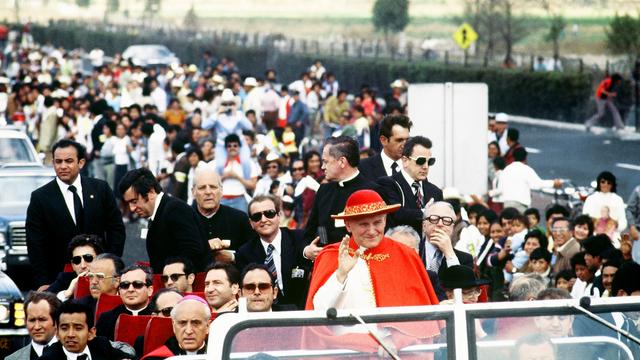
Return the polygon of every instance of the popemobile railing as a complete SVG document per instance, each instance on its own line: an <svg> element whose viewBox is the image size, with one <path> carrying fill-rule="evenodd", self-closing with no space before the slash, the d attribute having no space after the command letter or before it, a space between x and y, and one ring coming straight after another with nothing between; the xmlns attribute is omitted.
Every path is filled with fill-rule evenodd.
<svg viewBox="0 0 640 360"><path fill-rule="evenodd" d="M485 360L518 359L516 345L537 334L550 342L556 359L640 359L640 297L619 297L615 298L572 299L468 304L457 303L449 305L380 308L363 311L335 310L255 313L241 312L221 315L211 324L206 355L177 356L169 359L192 360L217 359L370 359L381 358L404 359L480 359Z"/></svg>

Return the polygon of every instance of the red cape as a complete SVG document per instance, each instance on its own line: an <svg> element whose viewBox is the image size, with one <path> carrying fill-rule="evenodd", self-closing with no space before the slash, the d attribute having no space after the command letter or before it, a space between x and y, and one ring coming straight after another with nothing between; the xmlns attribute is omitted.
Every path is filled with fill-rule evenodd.
<svg viewBox="0 0 640 360"><path fill-rule="evenodd" d="M422 262L414 250L385 236L377 247L366 251L363 255L369 267L377 307L433 305L437 305L439 302ZM439 336L441 325L436 321L420 321L422 322L385 323L383 327L391 327L399 332L393 336L395 345L399 348ZM318 290L338 268L338 250L341 243L335 243L325 247L316 259L314 267L306 305L307 310L313 310L313 298ZM314 348L326 346L333 348L339 343L349 348L364 351L373 351L377 350L377 344L366 334L347 334L336 337L328 327L321 328L317 327L312 330L316 333L315 344L304 341L304 345ZM352 237L350 243L350 248L356 251L357 247Z"/></svg>

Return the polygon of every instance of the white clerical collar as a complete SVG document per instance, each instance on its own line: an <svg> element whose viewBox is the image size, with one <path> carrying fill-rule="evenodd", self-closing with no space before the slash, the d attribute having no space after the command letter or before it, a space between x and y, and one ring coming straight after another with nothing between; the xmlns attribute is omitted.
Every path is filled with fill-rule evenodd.
<svg viewBox="0 0 640 360"><path fill-rule="evenodd" d="M132 313L133 316L138 316L139 313L145 310L147 306L144 307L138 310L134 310L129 308L125 306L125 307L128 311Z"/></svg>
<svg viewBox="0 0 640 360"><path fill-rule="evenodd" d="M153 212L149 219L153 221L157 212L158 209L163 196L165 195L163 194L165 193L161 192L156 195L156 197L154 206L154 210Z"/></svg>
<svg viewBox="0 0 640 360"><path fill-rule="evenodd" d="M56 181L63 195L68 191L68 189L71 185L75 186L80 197L80 198L82 202L82 190L81 177L78 173L78 175L72 184L67 184L63 182L60 178L56 176Z"/></svg>
<svg viewBox="0 0 640 360"><path fill-rule="evenodd" d="M186 351L185 349L186 355L198 355L198 351L202 350L205 347L206 343L205 341L203 344L198 350L194 351Z"/></svg>
<svg viewBox="0 0 640 360"><path fill-rule="evenodd" d="M359 174L359 170L356 169L355 173L351 176L338 182L338 183L340 187L344 187L346 182L348 182L356 178Z"/></svg>
<svg viewBox="0 0 640 360"><path fill-rule="evenodd" d="M402 175L409 185L409 186L413 186L412 185L416 180L411 177L405 170L404 167L401 171L401 173ZM419 187L422 187L422 183L423 182L419 181L418 182L421 186Z"/></svg>
<svg viewBox="0 0 640 360"><path fill-rule="evenodd" d="M384 169L385 169L386 174L390 174L393 175L392 166L393 162L397 164L397 168L399 171L402 167L402 163L401 165L400 160L395 161L388 156L383 149L380 153Z"/></svg>
<svg viewBox="0 0 640 360"><path fill-rule="evenodd" d="M74 353L70 352L63 346L62 348L66 356L67 360L76 360L79 355L85 354L88 356L87 360L92 360L92 358L88 345L85 345L85 347L83 351L79 353Z"/></svg>
<svg viewBox="0 0 640 360"><path fill-rule="evenodd" d="M265 251L265 253L267 253L267 249L270 244L274 246L275 250L278 254L281 254L281 231L278 227L278 231L271 243L269 243L260 238L261 243Z"/></svg>
<svg viewBox="0 0 640 360"><path fill-rule="evenodd" d="M42 357L42 356L45 346L49 346L57 342L58 340L56 336L53 336L51 340L45 345L42 345L32 341L32 347L38 356L38 357Z"/></svg>

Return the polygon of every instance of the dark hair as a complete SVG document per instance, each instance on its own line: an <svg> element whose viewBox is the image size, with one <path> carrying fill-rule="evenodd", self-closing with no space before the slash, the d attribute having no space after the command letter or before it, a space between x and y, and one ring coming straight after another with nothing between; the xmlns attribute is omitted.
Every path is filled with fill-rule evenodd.
<svg viewBox="0 0 640 360"><path fill-rule="evenodd" d="M545 219L549 219L553 214L561 214L564 218L569 217L569 212L567 208L561 205L557 204L555 204L548 208L545 212Z"/></svg>
<svg viewBox="0 0 640 360"><path fill-rule="evenodd" d="M266 272L269 276L271 280L271 285L275 287L276 285L276 279L265 264L264 264L253 263L249 264L243 269L241 277L240 286L242 287L244 283L244 279L246 276L248 272L255 270L262 270Z"/></svg>
<svg viewBox="0 0 640 360"><path fill-rule="evenodd" d="M390 139L392 135L392 129L394 125L398 125L409 130L410 130L413 124L411 120L407 116L403 115L387 115L380 121L380 128L379 135L384 137ZM431 146L427 147L430 148Z"/></svg>
<svg viewBox="0 0 640 360"><path fill-rule="evenodd" d="M38 303L41 301L46 301L49 305L50 308L49 313L53 321L56 321L56 314L62 302L57 298L55 294L48 292L30 291L27 296L24 305L25 312L28 312L28 308L29 304L34 303Z"/></svg>
<svg viewBox="0 0 640 360"><path fill-rule="evenodd" d="M588 227L588 233L587 237L591 237L593 235L594 229L594 225L593 221L590 217L589 215L584 214L576 217L571 224L572 230L578 225L585 225L585 223Z"/></svg>
<svg viewBox="0 0 640 360"><path fill-rule="evenodd" d="M516 217L520 215L520 213L516 208L510 207L505 207L500 214L499 218L501 222L503 219L512 220L516 218Z"/></svg>
<svg viewBox="0 0 640 360"><path fill-rule="evenodd" d="M496 141L492 141L490 142L489 142L488 146L493 145L497 148L498 152L498 157L501 156L501 151L499 143Z"/></svg>
<svg viewBox="0 0 640 360"><path fill-rule="evenodd" d="M418 145L422 146L430 150L432 146L432 142L427 138L422 136L413 136L415 137L410 137L406 142L404 147L402 155L406 157L410 157L412 154L415 146Z"/></svg>
<svg viewBox="0 0 640 360"><path fill-rule="evenodd" d="M557 286L557 283L558 279L563 279L567 281L571 280L571 279L576 277L575 273L572 270L566 269L561 271L555 276L555 282Z"/></svg>
<svg viewBox="0 0 640 360"><path fill-rule="evenodd" d="M81 144L72 140L66 139L62 139L55 143L52 148L52 154L55 154L55 152L58 148L62 148L73 147L76 149L78 161L79 161L86 158L86 148Z"/></svg>
<svg viewBox="0 0 640 360"><path fill-rule="evenodd" d="M153 272L151 268L147 266L139 264L133 264L126 267L120 272L120 276L121 276L129 272L135 271L138 270L142 270L145 274L146 285L149 286L153 284Z"/></svg>
<svg viewBox="0 0 640 360"><path fill-rule="evenodd" d="M165 261L164 266L170 265L172 264L179 263L183 264L183 270L186 275L187 276L195 273L193 263L187 258L180 256L169 256Z"/></svg>
<svg viewBox="0 0 640 360"><path fill-rule="evenodd" d="M125 265L121 257L111 253L102 253L97 256L96 260L111 260L114 266L114 276L118 276L119 277L123 270L125 266Z"/></svg>
<svg viewBox="0 0 640 360"><path fill-rule="evenodd" d="M280 200L275 196L270 194L267 194L263 195L258 195L253 198L252 199L249 203L247 207L247 211L250 216L250 210L251 208L254 203L269 201L271 201L274 205L276 212L280 213L281 207Z"/></svg>
<svg viewBox="0 0 640 360"><path fill-rule="evenodd" d="M527 152L525 148L523 147L519 147L521 148L516 148L513 153L514 161L524 162L526 160L527 156Z"/></svg>
<svg viewBox="0 0 640 360"><path fill-rule="evenodd" d="M119 190L122 195L130 188L133 188L134 192L142 196L143 198L148 199L148 192L153 189L156 194L161 193L162 188L151 171L145 167L128 171L120 182L119 185Z"/></svg>
<svg viewBox="0 0 640 360"><path fill-rule="evenodd" d="M329 146L329 153L333 158L338 159L341 157L345 157L348 161L349 165L355 168L359 165L359 147L358 142L354 139L350 137L346 136L340 136L338 137L333 137L326 139L325 146Z"/></svg>
<svg viewBox="0 0 640 360"><path fill-rule="evenodd" d="M102 239L98 235L88 234L81 234L73 237L69 243L67 247L67 254L69 259L71 259L73 255L73 250L79 247L84 246L92 247L97 256L98 255L104 252L102 244Z"/></svg>
<svg viewBox="0 0 640 360"><path fill-rule="evenodd" d="M541 247L546 249L548 246L548 239L546 235L541 231L537 229L535 229L530 231L525 235L525 239L522 246L524 249L524 244L526 243L529 238L534 238L538 239L540 246Z"/></svg>
<svg viewBox="0 0 640 360"><path fill-rule="evenodd" d="M513 128L508 128L507 133L507 139L512 141L514 142L518 142L519 138L519 132L517 129Z"/></svg>
<svg viewBox="0 0 640 360"><path fill-rule="evenodd" d="M531 252L529 259L531 260L535 260L544 259L547 263L551 263L552 254L546 249L542 247L538 247Z"/></svg>
<svg viewBox="0 0 640 360"><path fill-rule="evenodd" d="M555 346L547 336L541 333L533 333L522 336L518 339L515 344L512 356L514 359L518 359L518 353L520 349L523 345L538 345L547 344L553 349L554 357L555 359L556 350Z"/></svg>
<svg viewBox="0 0 640 360"><path fill-rule="evenodd" d="M529 208L525 210L523 214L526 216L531 215L532 215L536 218L539 223L540 221L540 213L538 209L536 208Z"/></svg>
<svg viewBox="0 0 640 360"><path fill-rule="evenodd" d="M473 204L468 207L467 212L468 215L475 213L476 215L476 220L478 216L488 208L481 204Z"/></svg>
<svg viewBox="0 0 640 360"><path fill-rule="evenodd" d="M241 275L238 269L233 265L226 263L219 262L215 262L207 266L204 272L206 274L212 270L223 270L226 274L228 280L230 284L240 284L241 279Z"/></svg>
<svg viewBox="0 0 640 360"><path fill-rule="evenodd" d="M600 254L602 261L603 266L608 265L610 262L615 263L615 262L622 263L623 261L623 256L621 250L617 249L614 247L609 247Z"/></svg>
<svg viewBox="0 0 640 360"><path fill-rule="evenodd" d="M606 267L614 267L618 269L620 268L623 262L622 258L620 253L620 257L616 257L608 258L606 262L603 262L602 269ZM616 249L612 249L619 252L621 250Z"/></svg>
<svg viewBox="0 0 640 360"><path fill-rule="evenodd" d="M527 227L527 230L529 226L529 222L527 217L523 214L519 214L513 218L512 221L517 221L524 225L526 229Z"/></svg>
<svg viewBox="0 0 640 360"><path fill-rule="evenodd" d="M597 176L597 180L596 191L601 191L600 188L600 182L601 180L605 180L611 183L611 192L615 193L617 190L617 183L615 175L612 173L608 171L603 171Z"/></svg>
<svg viewBox="0 0 640 360"><path fill-rule="evenodd" d="M117 123L114 121L108 120L104 123L104 127L105 126L108 128L112 135L114 135L116 131Z"/></svg>
<svg viewBox="0 0 640 360"><path fill-rule="evenodd" d="M611 75L611 81L614 82L621 81L622 79L622 78L621 74L617 73L615 73Z"/></svg>
<svg viewBox="0 0 640 360"><path fill-rule="evenodd" d="M337 92L337 97L341 96L342 94L347 95L348 95L348 92L346 90L342 89ZM327 78L328 77L332 75L334 74L327 74Z"/></svg>
<svg viewBox="0 0 640 360"><path fill-rule="evenodd" d="M224 140L225 149L230 143L236 143L240 145L238 146L242 146L242 144L238 135L234 133L227 135Z"/></svg>
<svg viewBox="0 0 640 360"><path fill-rule="evenodd" d="M487 209L479 213L477 218L484 217L487 221L490 224L497 220L498 216L494 211L490 209Z"/></svg>
<svg viewBox="0 0 640 360"><path fill-rule="evenodd" d="M630 295L635 291L640 290L640 281L638 281L638 277L640 277L640 266L637 262L630 261L621 265L614 277L612 283L612 289L611 296L617 296L620 289L628 295Z"/></svg>
<svg viewBox="0 0 640 360"><path fill-rule="evenodd" d="M544 300L565 299L571 299L572 297L570 293L568 291L564 289L554 288L547 288L549 289L545 289L538 293L536 300Z"/></svg>
<svg viewBox="0 0 640 360"><path fill-rule="evenodd" d="M61 304L57 310L55 320L58 327L60 323L59 321L62 314L74 314L76 313L85 314L87 327L90 329L94 327L94 315L89 307L81 303L77 302L73 300L69 300Z"/></svg>
<svg viewBox="0 0 640 360"><path fill-rule="evenodd" d="M571 268L575 273L575 269L576 265L582 265L586 267L586 262L584 258L585 253L584 251L576 253L574 256L571 257L570 262Z"/></svg>
<svg viewBox="0 0 640 360"><path fill-rule="evenodd" d="M200 148L196 146L190 146L187 150L185 155L187 159L193 154L195 153L198 157L198 158L201 162L204 158L204 156Z"/></svg>
<svg viewBox="0 0 640 360"><path fill-rule="evenodd" d="M504 158L500 156L496 156L492 161L492 163L495 168L499 170L503 170L506 166L506 162Z"/></svg>
<svg viewBox="0 0 640 360"><path fill-rule="evenodd" d="M312 158L312 157L317 156L320 160L321 161L321 156L319 152L315 150L311 150L311 151L306 152L303 157L303 160L305 172L308 172L308 168L309 162Z"/></svg>
<svg viewBox="0 0 640 360"><path fill-rule="evenodd" d="M160 309L157 309L157 301L160 296L167 293L173 292L182 296L180 292L175 289L171 288L163 288L159 290L152 296L152 297L148 305L148 308L151 313L156 312Z"/></svg>

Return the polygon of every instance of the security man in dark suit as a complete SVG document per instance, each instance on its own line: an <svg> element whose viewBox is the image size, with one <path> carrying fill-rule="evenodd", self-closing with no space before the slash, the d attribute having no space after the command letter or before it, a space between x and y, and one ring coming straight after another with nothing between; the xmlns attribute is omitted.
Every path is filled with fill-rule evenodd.
<svg viewBox="0 0 640 360"><path fill-rule="evenodd" d="M184 202L163 192L161 187L151 171L145 168L130 170L119 183L119 189L123 196L123 201L129 206L130 210L140 216L149 219L148 228L141 231L141 238L146 239L146 247L153 273L161 274L167 258L171 256L182 256L192 261L195 271L202 271L211 260L210 250L205 241L199 225L199 221L194 210Z"/></svg>
<svg viewBox="0 0 640 360"><path fill-rule="evenodd" d="M380 133L379 137L383 148L380 153L368 158L362 160L358 167L362 175L370 181L375 181L379 178L385 176L391 176L398 173L401 169L401 158L403 154L403 149L408 138L412 124L411 120L405 115L387 115L382 120L380 124Z"/></svg>
<svg viewBox="0 0 640 360"><path fill-rule="evenodd" d="M285 228L280 228L281 203L277 198L271 195L256 196L249 204L248 209L251 226L257 234L255 238L241 247L236 254L236 265L241 271L250 263L264 264L276 279L279 294L276 302L281 305L286 304L292 304L303 310L306 298L307 284L311 262L303 257L303 251L306 244L301 230L292 230Z"/></svg>
<svg viewBox="0 0 640 360"><path fill-rule="evenodd" d="M389 227L401 225L408 225L412 227L421 235L422 231L423 209L430 202L443 200L442 192L438 187L431 183L427 179L430 166L435 165L435 158L431 156L432 143L429 139L421 136L416 136L409 139L404 146L402 159L402 170L390 176L386 176L378 179L379 192L387 204L401 204L402 206L398 211L388 216Z"/></svg>
<svg viewBox="0 0 640 360"><path fill-rule="evenodd" d="M66 252L70 240L77 234L91 234L100 236L104 240L103 244L105 251L122 256L125 239L125 230L121 214L115 200L114 194L105 181L79 176L80 171L85 164L86 150L81 144L67 139L58 141L53 147L53 162L56 178L33 192L27 211L26 230L28 253L35 284L43 290L53 281L58 273L62 271L68 259Z"/></svg>

